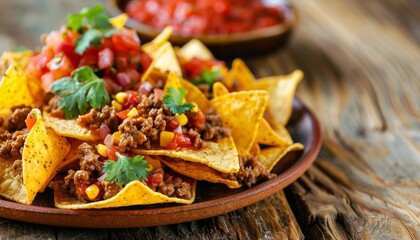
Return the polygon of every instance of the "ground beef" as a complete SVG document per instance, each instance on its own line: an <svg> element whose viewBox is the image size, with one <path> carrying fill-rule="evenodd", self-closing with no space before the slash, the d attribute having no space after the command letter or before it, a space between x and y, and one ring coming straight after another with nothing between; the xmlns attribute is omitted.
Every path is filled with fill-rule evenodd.
<svg viewBox="0 0 420 240"><path fill-rule="evenodd" d="M89 144L85 142L86 143L82 143L79 147L79 149L83 155L80 161L80 169L89 172L89 173L94 171L101 172L103 166L103 162L99 160L100 156L96 151L94 147Z"/></svg>
<svg viewBox="0 0 420 240"><path fill-rule="evenodd" d="M104 200L111 198L117 194L121 191L123 187L114 183L104 182L103 185L104 192L103 199L106 199Z"/></svg>
<svg viewBox="0 0 420 240"><path fill-rule="evenodd" d="M236 180L241 184L250 187L258 182L268 180L276 176L276 174L268 172L265 168L263 168L257 157L240 157L240 168L239 172L235 173L229 174L228 178L232 180Z"/></svg>
<svg viewBox="0 0 420 240"><path fill-rule="evenodd" d="M174 197L184 199L191 199L192 195L192 191L191 186L190 184L184 181L179 177L175 177L171 174L166 173L162 181L157 184L157 186L156 191L161 193L169 197ZM163 175L163 171L162 169L158 169L155 171L160 171Z"/></svg>
<svg viewBox="0 0 420 240"><path fill-rule="evenodd" d="M222 126L222 120L220 115L215 113L216 112L212 109L206 114L205 119L205 128L203 131L202 136L203 140L208 141L216 141L220 139L225 137L230 136L231 133L230 129L226 128Z"/></svg>
<svg viewBox="0 0 420 240"><path fill-rule="evenodd" d="M49 100L47 105L44 107L44 111L49 112L52 117L63 118L64 118L64 116L61 110L58 105L61 100L58 96L54 96Z"/></svg>
<svg viewBox="0 0 420 240"><path fill-rule="evenodd" d="M12 169L16 174L20 175L21 178L22 176L22 160L16 160L13 162Z"/></svg>
<svg viewBox="0 0 420 240"><path fill-rule="evenodd" d="M160 132L164 130L166 126L166 122L163 108L151 108L147 114L143 114L138 117L125 119L122 124L118 128L121 133L120 142L119 140L118 148L123 151L125 151L134 148L143 148L150 149L152 146L152 141L158 140ZM147 107L145 108L141 108L140 112L144 113Z"/></svg>
<svg viewBox="0 0 420 240"><path fill-rule="evenodd" d="M16 106L11 109L13 113L7 117L3 120L2 128L7 131L12 132L20 130L26 128L25 120L32 109L33 108L25 106L23 105L19 105L21 106Z"/></svg>
<svg viewBox="0 0 420 240"><path fill-rule="evenodd" d="M104 124L106 124L112 132L115 132L118 128L119 122L120 122L119 118L115 115L115 112L114 107L111 107L107 105L105 105L100 111L96 109L91 109L88 113L84 115L80 115L77 120L77 123L81 126L85 127L92 130L97 130Z"/></svg>
<svg viewBox="0 0 420 240"><path fill-rule="evenodd" d="M24 143L29 132L27 128L25 128L25 129L11 133L7 131L0 133L0 158L9 159L9 158L18 157L22 154Z"/></svg>

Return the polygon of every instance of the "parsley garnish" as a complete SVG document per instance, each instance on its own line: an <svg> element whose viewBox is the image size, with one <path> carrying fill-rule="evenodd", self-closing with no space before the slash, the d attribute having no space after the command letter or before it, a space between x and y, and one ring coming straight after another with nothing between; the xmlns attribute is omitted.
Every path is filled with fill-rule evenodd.
<svg viewBox="0 0 420 240"><path fill-rule="evenodd" d="M78 115L86 113L88 110L89 106L93 108L99 109L109 102L110 98L107 92L103 81L98 77L95 74L91 68L87 66L83 66L73 71L71 77L62 78L52 84L51 89L54 94L61 98L58 106L62 109L63 113L66 118L72 118Z"/></svg>
<svg viewBox="0 0 420 240"><path fill-rule="evenodd" d="M185 102L184 100L185 94L186 96L187 91L184 87L180 87L177 89L173 87L169 87L163 99L163 106L168 107L170 111L174 114L181 114L185 112L186 111L190 110L195 106L190 102Z"/></svg>
<svg viewBox="0 0 420 240"><path fill-rule="evenodd" d="M208 70L204 70L201 75L200 77L197 77L192 80L192 83L196 85L207 84L211 87L217 80L221 74L221 70L219 69L217 69L212 71Z"/></svg>
<svg viewBox="0 0 420 240"><path fill-rule="evenodd" d="M104 180L114 183L114 182L122 186L127 184L130 182L143 179L143 180L147 180L147 176L151 173L147 170L150 166L146 160L144 160L144 156L138 155L132 158L124 156L117 152L118 161L114 161L110 160L106 162L103 168L103 172L107 174Z"/></svg>
<svg viewBox="0 0 420 240"><path fill-rule="evenodd" d="M72 30L81 32L85 31L80 39L76 43L76 47L75 51L79 54L83 54L92 44L96 47L100 46L101 40L105 37L109 37L118 30L113 29L112 25L109 21L109 15L105 11L104 7L100 5L97 5L91 8L86 8L82 9L79 13L72 14L67 17L68 24L68 28Z"/></svg>

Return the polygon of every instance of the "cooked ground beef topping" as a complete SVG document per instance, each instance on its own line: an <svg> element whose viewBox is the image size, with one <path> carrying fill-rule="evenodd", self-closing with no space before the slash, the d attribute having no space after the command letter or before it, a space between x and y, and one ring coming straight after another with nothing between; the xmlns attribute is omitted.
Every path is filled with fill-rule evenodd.
<svg viewBox="0 0 420 240"><path fill-rule="evenodd" d="M111 107L107 105L105 105L100 111L96 109L91 109L88 113L84 115L80 115L77 120L77 124L78 124L91 130L97 130L104 124L105 124L110 128L111 132L117 131L120 120L119 119L115 114L115 112L114 107Z"/></svg>
<svg viewBox="0 0 420 240"><path fill-rule="evenodd" d="M10 109L14 112L6 118L0 118L0 158L6 159L18 157L20 156L23 150L24 143L29 132L26 127L25 120L27 116L31 111L31 107L22 105Z"/></svg>
<svg viewBox="0 0 420 240"><path fill-rule="evenodd" d="M239 161L240 165L240 169L238 173L229 174L228 178L232 180L236 180L241 184L250 187L261 181L265 181L273 178L276 177L276 174L268 172L265 168L263 168L257 157L243 157L241 156Z"/></svg>
<svg viewBox="0 0 420 240"><path fill-rule="evenodd" d="M64 116L61 110L58 106L59 102L60 102L60 98L58 96L54 96L49 100L47 105L44 107L44 111L49 112L52 117L63 118L64 118Z"/></svg>
<svg viewBox="0 0 420 240"><path fill-rule="evenodd" d="M82 156L80 160L80 169L86 171L90 173L94 171L101 172L103 167L103 161L100 160L100 155L96 153L96 152L95 148L91 145L85 142L80 145L79 148L82 154Z"/></svg>

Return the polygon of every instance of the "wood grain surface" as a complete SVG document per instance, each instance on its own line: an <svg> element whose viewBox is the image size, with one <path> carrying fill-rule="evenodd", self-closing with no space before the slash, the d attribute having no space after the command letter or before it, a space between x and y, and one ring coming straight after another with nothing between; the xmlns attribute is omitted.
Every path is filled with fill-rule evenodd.
<svg viewBox="0 0 420 240"><path fill-rule="evenodd" d="M262 57L246 60L257 77L287 73L298 68L305 72L305 77L298 89L297 95L317 114L322 125L324 135L323 146L317 161L305 175L286 189L258 203L237 211L213 218L181 224L148 228L105 230L50 227L0 219L0 239L304 239L420 239L420 28L420 2L416 0L344 0L340 1L320 0L293 0L300 14L300 22L287 48ZM68 13L101 1L30 0L0 1L0 51L24 45L33 48L40 45L39 34L58 27Z"/></svg>

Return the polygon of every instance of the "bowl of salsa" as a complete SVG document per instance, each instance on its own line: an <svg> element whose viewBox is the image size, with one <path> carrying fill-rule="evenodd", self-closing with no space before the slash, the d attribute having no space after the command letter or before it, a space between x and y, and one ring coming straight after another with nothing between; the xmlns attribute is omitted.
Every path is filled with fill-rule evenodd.
<svg viewBox="0 0 420 240"><path fill-rule="evenodd" d="M182 45L194 38L200 39L218 58L248 57L266 53L282 46L286 43L297 21L297 14L295 9L283 0L202 0L198 1L192 0L107 0L107 8L111 15L118 15L124 12L130 17L125 26L136 29L142 41L146 42L151 40L155 37L167 26L172 26L173 32L170 41L176 45Z"/></svg>

